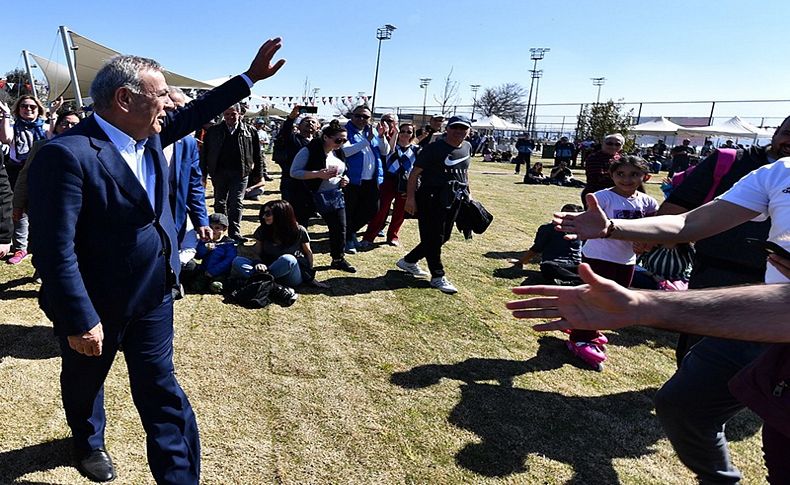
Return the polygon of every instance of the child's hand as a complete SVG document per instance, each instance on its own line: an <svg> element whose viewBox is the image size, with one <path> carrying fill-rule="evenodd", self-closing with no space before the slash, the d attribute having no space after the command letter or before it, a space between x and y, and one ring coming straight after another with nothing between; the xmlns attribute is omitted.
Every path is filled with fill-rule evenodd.
<svg viewBox="0 0 790 485"><path fill-rule="evenodd" d="M210 251L215 249L216 247L216 243L210 242L205 244L206 249Z"/></svg>

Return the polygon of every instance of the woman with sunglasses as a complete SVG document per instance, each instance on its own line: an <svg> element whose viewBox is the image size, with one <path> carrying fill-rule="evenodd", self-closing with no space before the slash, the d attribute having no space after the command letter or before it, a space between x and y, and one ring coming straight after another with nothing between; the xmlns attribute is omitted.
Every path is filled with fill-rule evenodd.
<svg viewBox="0 0 790 485"><path fill-rule="evenodd" d="M313 255L307 230L297 222L293 208L287 201L275 200L263 204L259 215L260 225L253 236L256 241L253 250L255 259L239 256L232 261L233 274L248 277L255 273L269 272L277 283L293 288L305 283L314 283Z"/></svg>
<svg viewBox="0 0 790 485"><path fill-rule="evenodd" d="M13 188L35 142L52 137L55 126L54 119L49 120L50 124L45 123L45 108L33 95L21 95L11 110L5 103L0 102L0 142L10 145L10 152L5 164L12 189ZM28 221L24 214L20 219L14 221L13 255L8 259L7 264L18 264L27 257ZM62 98L52 104L52 113L55 113L62 103Z"/></svg>
<svg viewBox="0 0 790 485"><path fill-rule="evenodd" d="M584 206L586 209L586 194L609 188L615 186L609 171L610 162L619 160L625 140L622 134L616 133L605 136L601 149L586 157L585 162L586 185L581 194L581 198Z"/></svg>
<svg viewBox="0 0 790 485"><path fill-rule="evenodd" d="M291 166L290 174L292 178L305 181L305 185L311 193L317 210L327 224L329 233L330 253L332 260L330 268L353 273L357 270L345 260L344 251L346 236L346 214L344 197L341 189L350 183L348 177L344 174L346 170L345 156L341 147L348 141L346 129L335 119L321 131L321 136L314 139L297 153Z"/></svg>
<svg viewBox="0 0 790 485"><path fill-rule="evenodd" d="M405 212L407 181L414 163L421 147L415 143L416 138L414 125L408 121L400 125L398 135L393 152L387 158L384 173L384 180L380 188L380 199L378 212L368 224L367 230L363 238L363 246L371 247L376 236L383 227L393 201L395 202L393 211L387 234L387 243L393 246L400 246L398 232L405 218Z"/></svg>

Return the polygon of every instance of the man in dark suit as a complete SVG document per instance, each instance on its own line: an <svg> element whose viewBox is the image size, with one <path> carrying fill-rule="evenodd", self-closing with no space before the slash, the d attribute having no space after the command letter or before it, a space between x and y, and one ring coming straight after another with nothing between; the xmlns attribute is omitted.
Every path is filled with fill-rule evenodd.
<svg viewBox="0 0 790 485"><path fill-rule="evenodd" d="M200 168L199 151L196 139L189 134L168 147L163 148L169 167L169 177L171 188L170 200L180 249L185 235L188 215L200 239L209 240L211 235L206 207L204 188L202 182L202 173ZM175 108L185 107L187 98L181 89L171 86L169 90L169 96Z"/></svg>
<svg viewBox="0 0 790 485"><path fill-rule="evenodd" d="M42 148L29 171L31 239L35 244L35 264L41 275L40 305L52 322L62 350L61 393L67 420L72 432L78 469L93 481L111 481L116 475L104 442L103 382L121 345L127 362L131 392L145 430L149 466L157 483L192 484L199 483L200 449L197 425L191 406L175 378L173 362L173 314L171 290L176 285L179 268L176 231L170 204L167 166L162 149L196 129L230 105L249 95L252 84L275 74L285 61L270 62L281 45L280 38L264 42L248 70L179 110L164 111L172 106L161 66L153 60L130 56L117 56L100 69L91 86L95 114Z"/></svg>

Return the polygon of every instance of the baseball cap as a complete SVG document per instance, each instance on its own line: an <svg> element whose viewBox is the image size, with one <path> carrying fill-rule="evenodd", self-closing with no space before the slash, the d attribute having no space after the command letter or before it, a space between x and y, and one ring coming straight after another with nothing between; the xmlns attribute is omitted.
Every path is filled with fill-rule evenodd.
<svg viewBox="0 0 790 485"><path fill-rule="evenodd" d="M228 228L229 224L228 219L226 215L221 213L213 213L209 218L209 224L219 224Z"/></svg>
<svg viewBox="0 0 790 485"><path fill-rule="evenodd" d="M443 120L445 118L443 114L436 114L432 116L431 119L441 119Z"/></svg>
<svg viewBox="0 0 790 485"><path fill-rule="evenodd" d="M447 126L458 125L462 125L471 128L471 124L470 120L466 116L458 115L459 116L454 116L450 118L447 122Z"/></svg>

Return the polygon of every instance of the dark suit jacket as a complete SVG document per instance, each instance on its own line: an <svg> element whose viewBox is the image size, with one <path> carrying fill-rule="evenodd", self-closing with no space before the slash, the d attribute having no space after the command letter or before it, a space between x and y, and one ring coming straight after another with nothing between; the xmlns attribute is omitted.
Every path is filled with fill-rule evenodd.
<svg viewBox="0 0 790 485"><path fill-rule="evenodd" d="M183 239L185 233L187 216L188 214L195 228L209 225L206 207L204 188L202 184L202 174L199 164L199 152L196 139L190 135L174 143L172 167L175 171L175 185L172 189L175 195L173 211L175 224L179 244Z"/></svg>
<svg viewBox="0 0 790 485"><path fill-rule="evenodd" d="M176 282L179 269L176 230L170 205L167 165L161 148L185 136L250 92L245 80L238 76L178 110L168 113L161 134L151 136L146 143L146 152L153 160L156 174L155 207L151 207L147 193L93 117L89 117L63 135L52 140L41 149L31 164L28 178L30 195L29 207L31 251L43 282L39 298L41 307L54 324L55 333L62 336L82 334L100 322L107 326L122 326L159 306Z"/></svg>

